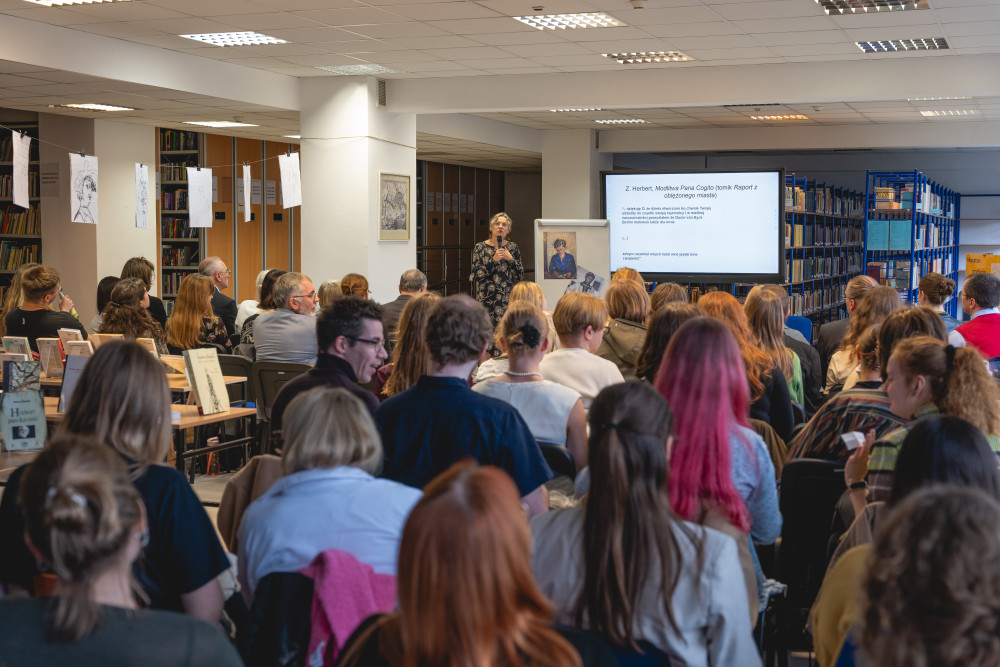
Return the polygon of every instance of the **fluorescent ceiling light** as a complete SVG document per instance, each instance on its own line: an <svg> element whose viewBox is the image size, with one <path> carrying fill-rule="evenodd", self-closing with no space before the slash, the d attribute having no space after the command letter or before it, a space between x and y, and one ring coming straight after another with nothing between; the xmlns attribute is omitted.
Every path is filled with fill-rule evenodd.
<svg viewBox="0 0 1000 667"><path fill-rule="evenodd" d="M283 135L284 138L297 139L301 139L301 136L299 135Z"/></svg>
<svg viewBox="0 0 1000 667"><path fill-rule="evenodd" d="M184 121L185 124L204 126L215 128L249 127L256 127L259 125L230 121Z"/></svg>
<svg viewBox="0 0 1000 667"><path fill-rule="evenodd" d="M923 38L921 39L887 40L883 41L856 42L856 45L865 53L885 52L931 50L935 50L948 49L949 47L945 38Z"/></svg>
<svg viewBox="0 0 1000 667"><path fill-rule="evenodd" d="M90 103L85 103L83 104L68 104L56 105L60 108L68 108L84 110L99 111L130 111L135 110L134 108Z"/></svg>
<svg viewBox="0 0 1000 667"><path fill-rule="evenodd" d="M927 0L815 0L827 14L862 14L868 12L880 12L929 9Z"/></svg>
<svg viewBox="0 0 1000 667"><path fill-rule="evenodd" d="M25 0L34 4L46 6L82 5L83 4L99 4L115 2L126 2L131 0Z"/></svg>
<svg viewBox="0 0 1000 667"><path fill-rule="evenodd" d="M678 51L651 51L647 52L613 53L606 53L600 54L605 57L616 60L621 64L640 64L655 63L678 62L685 62L693 60L690 56Z"/></svg>
<svg viewBox="0 0 1000 667"><path fill-rule="evenodd" d="M588 13L558 14L525 16L514 16L513 18L532 27L542 30L595 28L621 27L627 24L602 12Z"/></svg>
<svg viewBox="0 0 1000 667"><path fill-rule="evenodd" d="M907 98L907 101L913 102L916 101L932 101L955 100L966 100L973 99L969 96L945 96L943 97L929 97Z"/></svg>
<svg viewBox="0 0 1000 667"><path fill-rule="evenodd" d="M602 124L644 124L648 122L642 119L628 118L626 119L611 119L595 120L595 123Z"/></svg>
<svg viewBox="0 0 1000 667"><path fill-rule="evenodd" d="M222 47L231 46L243 46L277 44L285 44L289 41L258 33L246 31L248 32L233 32L211 33L179 35L181 37L202 42L211 44Z"/></svg>
<svg viewBox="0 0 1000 667"><path fill-rule="evenodd" d="M920 113L925 117L937 117L960 116L967 116L978 115L980 112L976 109L953 109L949 110L921 110Z"/></svg>
<svg viewBox="0 0 1000 667"><path fill-rule="evenodd" d="M359 64L357 65L330 66L319 67L315 68L325 71L340 75L362 75L379 74L404 73L400 70L373 64Z"/></svg>
<svg viewBox="0 0 1000 667"><path fill-rule="evenodd" d="M584 112L601 111L601 108L563 108L559 109L550 109L551 112Z"/></svg>
<svg viewBox="0 0 1000 667"><path fill-rule="evenodd" d="M751 115L750 118L756 120L770 121L781 120L810 120L808 116L800 114L787 114L785 115Z"/></svg>

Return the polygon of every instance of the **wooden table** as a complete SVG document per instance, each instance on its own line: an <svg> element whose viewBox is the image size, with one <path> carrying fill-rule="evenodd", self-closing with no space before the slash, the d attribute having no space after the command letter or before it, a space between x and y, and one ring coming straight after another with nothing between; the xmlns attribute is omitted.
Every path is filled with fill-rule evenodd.
<svg viewBox="0 0 1000 667"><path fill-rule="evenodd" d="M181 392L185 393L190 392L191 388L185 375L179 375L171 374L166 376L168 381L168 386L171 392ZM43 375L40 381L41 386L46 387L54 387L59 388L62 384L62 378L49 378ZM224 376L225 384L230 385L240 384L247 381L249 378L242 376Z"/></svg>
<svg viewBox="0 0 1000 667"><path fill-rule="evenodd" d="M39 451L27 451L23 452L0 452L0 479L6 480L17 468L30 463L37 457Z"/></svg>

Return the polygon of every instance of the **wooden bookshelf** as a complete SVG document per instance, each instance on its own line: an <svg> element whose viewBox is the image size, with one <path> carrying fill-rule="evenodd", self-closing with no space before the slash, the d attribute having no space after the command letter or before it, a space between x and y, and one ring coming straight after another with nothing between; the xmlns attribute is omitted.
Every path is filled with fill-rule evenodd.
<svg viewBox="0 0 1000 667"><path fill-rule="evenodd" d="M158 192L157 205L160 254L158 272L160 296L169 312L172 308L180 282L185 276L196 272L204 250L204 231L199 228L191 228L188 223L186 167L202 164L204 160L204 137L202 133L164 128L159 128L157 136Z"/></svg>
<svg viewBox="0 0 1000 667"><path fill-rule="evenodd" d="M13 142L10 133L5 130L0 134L0 304L2 304L13 275L19 266L27 262L41 262L42 257L40 196L39 127L36 114L26 114L14 111L22 120L3 119L3 125L24 132L32 137L29 156L29 206L25 209L13 203ZM32 116L30 120L23 118L27 115Z"/></svg>

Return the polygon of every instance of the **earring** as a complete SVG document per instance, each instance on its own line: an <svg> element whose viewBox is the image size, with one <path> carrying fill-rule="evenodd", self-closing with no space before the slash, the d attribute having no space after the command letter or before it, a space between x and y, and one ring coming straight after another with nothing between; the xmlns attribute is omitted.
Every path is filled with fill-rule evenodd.
<svg viewBox="0 0 1000 667"><path fill-rule="evenodd" d="M142 532L140 539L140 544L143 549L148 547L150 539L150 534L147 526Z"/></svg>

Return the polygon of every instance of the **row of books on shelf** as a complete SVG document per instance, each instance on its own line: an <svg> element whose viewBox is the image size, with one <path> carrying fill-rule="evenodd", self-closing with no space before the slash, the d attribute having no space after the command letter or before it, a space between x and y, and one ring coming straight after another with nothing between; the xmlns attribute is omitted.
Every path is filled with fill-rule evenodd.
<svg viewBox="0 0 1000 667"><path fill-rule="evenodd" d="M13 161L13 142L11 133L4 131L0 137L0 161ZM29 152L29 161L38 161L38 140L33 138Z"/></svg>
<svg viewBox="0 0 1000 667"><path fill-rule="evenodd" d="M171 217L165 217L161 219L161 236L165 238L199 238L198 228L189 228L187 218Z"/></svg>
<svg viewBox="0 0 1000 667"><path fill-rule="evenodd" d="M955 216L955 197L944 197L932 191L929 183L922 183L918 189L914 187L914 183L909 183L874 188L875 203L875 210L894 210L917 211L934 215L952 218Z"/></svg>
<svg viewBox="0 0 1000 667"><path fill-rule="evenodd" d="M195 165L180 164L161 164L159 169L161 181L185 181L187 178L186 168Z"/></svg>
<svg viewBox="0 0 1000 667"><path fill-rule="evenodd" d="M188 190L185 188L181 188L171 191L161 191L161 206L164 211L175 210L186 210L188 206Z"/></svg>
<svg viewBox="0 0 1000 667"><path fill-rule="evenodd" d="M179 150L198 150L198 133L192 132L165 129L161 129L160 134L160 150L166 151Z"/></svg>
<svg viewBox="0 0 1000 667"><path fill-rule="evenodd" d="M28 262L38 262L40 255L40 246L37 244L21 244L4 241L0 243L0 269L5 270L14 270L22 264Z"/></svg>
<svg viewBox="0 0 1000 667"><path fill-rule="evenodd" d="M795 283L818 278L825 278L838 276L850 273L860 272L861 264L861 252L850 252L846 256L826 257L818 257L807 259L796 259L786 260L785 267L786 282Z"/></svg>
<svg viewBox="0 0 1000 667"><path fill-rule="evenodd" d="M174 266L189 266L199 263L199 247L194 244L185 244L178 247L163 247L161 253L161 263L163 267Z"/></svg>
<svg viewBox="0 0 1000 667"><path fill-rule="evenodd" d="M181 283L184 278L195 273L194 271L189 271L185 272L164 272L161 278L162 286L164 294L176 294Z"/></svg>
<svg viewBox="0 0 1000 667"><path fill-rule="evenodd" d="M0 233L5 234L24 234L39 235L41 232L40 213L38 206L32 206L27 209L11 205L6 207L0 219Z"/></svg>
<svg viewBox="0 0 1000 667"><path fill-rule="evenodd" d="M863 242L862 225L843 226L839 225L818 225L785 223L785 239L786 247L797 247L819 245L836 245L859 244Z"/></svg>
<svg viewBox="0 0 1000 667"><path fill-rule="evenodd" d="M901 291L904 302L908 300L908 290L916 287L920 277L920 273L914 274L908 259L872 261L867 262L865 271L867 275L875 280L881 285L893 287Z"/></svg>
<svg viewBox="0 0 1000 667"><path fill-rule="evenodd" d="M953 225L940 225L930 222L915 224L912 220L904 219L896 220L868 220L867 245L869 251L886 250L890 251L901 250L909 250L912 244L914 250L953 245L955 240L955 230Z"/></svg>
<svg viewBox="0 0 1000 667"><path fill-rule="evenodd" d="M13 174L4 173L0 175L0 198L11 198L13 195ZM37 171L29 171L28 176L28 192L30 197L39 197L39 175Z"/></svg>
<svg viewBox="0 0 1000 667"><path fill-rule="evenodd" d="M835 187L827 186L815 188L804 188L796 186L785 186L785 211L807 212L852 217L862 217L864 213L864 197L855 193L837 193Z"/></svg>
<svg viewBox="0 0 1000 667"><path fill-rule="evenodd" d="M793 290L790 294L790 307L793 315L807 315L819 309L834 307L844 300L843 287L818 287L799 291Z"/></svg>

